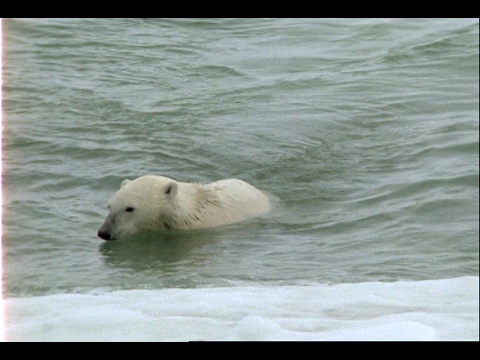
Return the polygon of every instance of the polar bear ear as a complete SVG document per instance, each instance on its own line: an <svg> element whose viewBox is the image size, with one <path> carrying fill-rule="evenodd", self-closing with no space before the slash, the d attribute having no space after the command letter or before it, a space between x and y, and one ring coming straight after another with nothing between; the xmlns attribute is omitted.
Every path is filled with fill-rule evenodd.
<svg viewBox="0 0 480 360"><path fill-rule="evenodd" d="M167 184L164 189L165 194L170 197L174 197L177 193L178 189L178 185L174 182L171 182Z"/></svg>
<svg viewBox="0 0 480 360"><path fill-rule="evenodd" d="M120 187L123 187L124 186L132 180L126 179L125 178L122 182Z"/></svg>

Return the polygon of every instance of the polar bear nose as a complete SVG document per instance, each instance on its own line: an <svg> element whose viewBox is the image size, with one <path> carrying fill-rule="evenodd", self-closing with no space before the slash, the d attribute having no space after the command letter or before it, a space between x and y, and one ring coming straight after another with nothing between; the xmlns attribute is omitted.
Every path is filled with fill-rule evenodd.
<svg viewBox="0 0 480 360"><path fill-rule="evenodd" d="M99 230L97 234L97 236L105 240L111 240L111 234L105 231Z"/></svg>

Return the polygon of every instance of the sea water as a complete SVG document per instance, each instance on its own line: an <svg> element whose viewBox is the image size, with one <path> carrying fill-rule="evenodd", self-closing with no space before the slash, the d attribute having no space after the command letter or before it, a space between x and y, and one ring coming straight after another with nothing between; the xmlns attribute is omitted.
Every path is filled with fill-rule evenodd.
<svg viewBox="0 0 480 360"><path fill-rule="evenodd" d="M479 340L479 19L4 19L3 26L3 284L5 341L106 340ZM143 234L126 240L106 242L95 236L107 213L107 202L124 179L149 174L163 175L185 182L209 182L226 178L240 178L278 198L278 203L270 215L218 229L180 233Z"/></svg>

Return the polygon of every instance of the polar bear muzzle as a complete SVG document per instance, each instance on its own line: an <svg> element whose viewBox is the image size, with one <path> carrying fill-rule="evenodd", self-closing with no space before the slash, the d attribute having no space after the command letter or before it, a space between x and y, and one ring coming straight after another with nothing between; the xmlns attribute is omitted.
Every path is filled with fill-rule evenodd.
<svg viewBox="0 0 480 360"><path fill-rule="evenodd" d="M115 222L115 216L110 213L107 217L104 222L99 229L97 233L97 236L105 240L116 240L116 239L112 234L112 226Z"/></svg>
<svg viewBox="0 0 480 360"><path fill-rule="evenodd" d="M98 230L97 235L97 236L105 240L116 240L113 238L111 238L111 234L105 231L101 231L103 230L102 229Z"/></svg>

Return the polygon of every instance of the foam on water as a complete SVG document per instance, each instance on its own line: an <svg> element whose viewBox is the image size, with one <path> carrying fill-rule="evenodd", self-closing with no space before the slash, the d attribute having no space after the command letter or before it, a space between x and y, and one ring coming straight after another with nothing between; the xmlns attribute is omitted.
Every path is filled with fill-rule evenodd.
<svg viewBox="0 0 480 360"><path fill-rule="evenodd" d="M63 294L23 298L6 298L6 341L184 341L209 340L479 340L479 278L471 276L443 280L411 281L388 283L375 282L331 285L317 284L298 286L251 286L185 289L137 290L106 292L94 292L87 294Z"/></svg>

